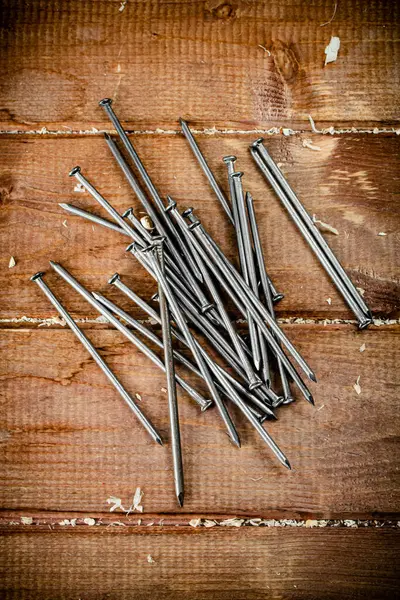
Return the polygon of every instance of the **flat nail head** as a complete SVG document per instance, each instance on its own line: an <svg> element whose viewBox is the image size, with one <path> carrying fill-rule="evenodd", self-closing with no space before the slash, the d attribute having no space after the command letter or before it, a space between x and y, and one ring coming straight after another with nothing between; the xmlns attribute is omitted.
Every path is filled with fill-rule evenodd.
<svg viewBox="0 0 400 600"><path fill-rule="evenodd" d="M223 157L223 161L227 164L230 163L234 163L237 159L237 157L233 155L231 155Z"/></svg>
<svg viewBox="0 0 400 600"><path fill-rule="evenodd" d="M135 248L136 246L135 242L132 242L131 244L127 246L126 251L129 252Z"/></svg>
<svg viewBox="0 0 400 600"><path fill-rule="evenodd" d="M151 300L153 301L157 301L156 302L159 300L159 296L157 292L151 296Z"/></svg>
<svg viewBox="0 0 400 600"><path fill-rule="evenodd" d="M127 209L122 215L123 218L125 218L132 213L133 213L133 208L131 207Z"/></svg>
<svg viewBox="0 0 400 600"><path fill-rule="evenodd" d="M183 210L182 216L185 218L192 214L194 212L194 208L192 207L187 208L184 212Z"/></svg>
<svg viewBox="0 0 400 600"><path fill-rule="evenodd" d="M231 175L232 178L242 178L244 174L243 172L236 172Z"/></svg>
<svg viewBox="0 0 400 600"><path fill-rule="evenodd" d="M45 275L45 272L41 272L39 271L31 277L30 278L31 281L34 281L41 278Z"/></svg>
<svg viewBox="0 0 400 600"><path fill-rule="evenodd" d="M169 196L167 196L168 201L168 205L165 209L165 212L168 212L175 208L177 205L176 201L175 201Z"/></svg>
<svg viewBox="0 0 400 600"><path fill-rule="evenodd" d="M112 103L112 99L108 98L105 98L99 101L99 106L110 106Z"/></svg>
<svg viewBox="0 0 400 600"><path fill-rule="evenodd" d="M116 281L120 279L120 275L118 273L114 273L110 278L108 281L108 284L114 284L115 282Z"/></svg>
<svg viewBox="0 0 400 600"><path fill-rule="evenodd" d="M71 177L81 172L81 170L80 166L76 166L69 172L69 176Z"/></svg>
<svg viewBox="0 0 400 600"><path fill-rule="evenodd" d="M256 148L262 143L263 143L264 139L265 138L260 137L251 144L251 147Z"/></svg>

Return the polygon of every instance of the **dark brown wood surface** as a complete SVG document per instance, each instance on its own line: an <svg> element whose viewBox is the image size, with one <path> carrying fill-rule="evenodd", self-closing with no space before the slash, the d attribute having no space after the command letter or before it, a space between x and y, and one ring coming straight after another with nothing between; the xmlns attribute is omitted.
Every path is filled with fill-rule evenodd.
<svg viewBox="0 0 400 600"><path fill-rule="evenodd" d="M92 289L100 289L119 301L124 308L133 308L123 295L107 284L108 279L116 270L122 274L126 283L149 299L156 289L154 283L134 258L124 252L130 239L68 214L57 205L61 202L72 203L107 218L106 213L87 192L73 191L78 181L68 177L69 170L78 163L82 171L106 198L121 212L130 206L141 207L101 137L6 137L0 141L3 165L1 192L2 201L2 226L8 235L2 236L1 261L4 267L0 275L0 316L11 320L25 315L40 318L53 315L54 311L42 294L34 290L28 278L37 270L47 270L49 259L60 262ZM399 241L400 217L398 207L398 183L400 136L348 135L333 137L303 135L290 137L271 136L266 139L266 144L310 213L337 229L340 234L323 233L357 286L364 290L365 298L376 316L397 317L400 305L399 272L396 259L400 252ZM354 318L319 262L256 167L247 148L255 136L199 136L200 146L226 192L226 169L221 157L234 153L238 156L237 166L245 172L244 182L253 195L269 272L276 286L286 297L277 307L277 315L285 317L324 318ZM182 208L194 206L199 216L230 257L234 257L233 231L183 136L133 136L134 143L163 197L169 192ZM62 290L70 308L77 317L93 316L93 308L52 275L49 280ZM302 146L303 141L309 139L322 150L316 152ZM17 264L14 269L7 269L10 254L16 258Z"/></svg>
<svg viewBox="0 0 400 600"><path fill-rule="evenodd" d="M203 600L211 598L243 600L280 599L337 599L346 598L393 599L397 594L396 563L399 559L397 532L389 529L341 529L257 528L253 527L198 529L187 527L91 527L84 525L65 531L61 526L55 531L44 526L20 528L6 539L3 576L0 585L4 598L52 600L59 597L65 600L109 598L146 600L150 599L171 600L177 598ZM148 563L149 555L154 562Z"/></svg>
<svg viewBox="0 0 400 600"><path fill-rule="evenodd" d="M233 1L37 0L27 3L5 0L0 10L0 392L1 401L0 434L1 471L0 532L3 537L1 595L8 599L163 599L217 600L395 598L397 591L399 500L398 487L399 285L399 9L396 1L361 2L357 0ZM49 269L48 260L60 261L91 290L100 290L136 317L146 318L106 281L116 271L147 300L156 288L125 250L127 239L63 213L57 203L69 202L105 216L88 194L77 191L67 172L76 164L118 210L139 206L103 141L101 132L113 129L97 102L109 96L162 196L170 193L183 208L191 205L230 257L234 257L232 230L178 128L178 117L187 118L221 186L227 191L224 154L236 154L246 187L254 196L269 273L285 299L275 308L286 332L315 370L319 383L311 386L317 404L314 408L297 396L294 404L278 410L278 421L265 424L294 467L286 472L235 409L231 409L243 443L240 451L230 444L215 409L202 414L186 394L179 394L186 483L185 507L179 512L174 499L164 375L117 332L96 320L97 314ZM247 146L260 135L311 215L336 228L340 235L323 234L374 312L375 324L366 332L357 332L350 312L253 163ZM54 318L56 313L28 278L39 269L49 271L46 279L129 390L166 440L163 447L156 446L69 330ZM111 512L107 499L115 495L127 510L137 486L143 490L143 513ZM222 527L220 522L231 517L277 519L271 526ZM332 36L340 37L338 60L324 67L324 50ZM188 522L202 517L203 524L193 529ZM215 527L204 527L206 519L216 519ZM309 115L320 131L312 133ZM194 377L188 380L206 392Z"/></svg>
<svg viewBox="0 0 400 600"><path fill-rule="evenodd" d="M22 10L15 0L3 1L2 22L2 128L8 130L30 130L45 127L57 130L88 130L109 125L96 103L106 95L118 101L120 114L129 129L177 128L178 116L193 119L199 126L244 129L286 124L290 127L304 127L309 113L321 124L392 124L398 121L398 90L399 18L398 3L389 0L371 3L354 0L338 1L253 2L216 0L173 2L128 0L120 13L120 0L87 2L32 1ZM325 49L332 36L340 36L341 44L337 61L324 67Z"/></svg>

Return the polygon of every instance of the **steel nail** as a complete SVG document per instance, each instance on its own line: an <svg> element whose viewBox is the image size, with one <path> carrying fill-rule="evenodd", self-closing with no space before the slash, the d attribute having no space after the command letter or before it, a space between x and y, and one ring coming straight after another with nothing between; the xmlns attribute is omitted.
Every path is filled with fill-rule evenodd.
<svg viewBox="0 0 400 600"><path fill-rule="evenodd" d="M181 117L179 120L182 130L182 131L188 142L203 171L216 195L221 205L231 222L234 223L232 213L227 200L219 186L212 172L200 150L186 122Z"/></svg>
<svg viewBox="0 0 400 600"><path fill-rule="evenodd" d="M335 255L295 194L262 143L262 139L258 139L250 148L252 155L263 174L274 190L304 237L332 279L358 320L360 329L366 328L372 321L372 316L369 308L360 295Z"/></svg>
<svg viewBox="0 0 400 600"><path fill-rule="evenodd" d="M40 288L83 345L128 405L140 422L145 428L153 439L162 446L162 440L155 428L142 412L103 359L86 336L80 329L67 311L42 279L44 273L38 272L31 278Z"/></svg>
<svg viewBox="0 0 400 600"><path fill-rule="evenodd" d="M161 271L156 261L150 257L151 266L154 272L156 281L162 286L170 307L172 313L187 342L199 368L208 386L210 393L227 428L230 436L236 445L240 447L240 441L236 429L224 404L221 399L202 356L195 343L193 337L183 316L180 308L165 277Z"/></svg>
<svg viewBox="0 0 400 600"><path fill-rule="evenodd" d="M179 418L176 385L174 357L172 342L169 306L163 289L160 284L158 287L160 311L162 330L164 361L167 384L168 403L171 433L171 439L173 462L175 490L179 505L182 507L184 499L184 483L182 453L180 433ZM165 270L164 264L163 240L158 240L153 243L153 255L163 275Z"/></svg>
<svg viewBox="0 0 400 600"><path fill-rule="evenodd" d="M156 365L165 373L165 368L163 363L155 353L145 344L138 338L117 319L80 283L63 267L59 264L50 260L50 264L54 270L78 292L116 328ZM206 400L182 378L177 378L178 383L195 401L201 405Z"/></svg>
<svg viewBox="0 0 400 600"><path fill-rule="evenodd" d="M126 236L131 237L127 232L118 225L112 222L102 218L96 215L73 205L65 203L59 203L59 206L68 212L77 216L83 217L85 219L122 234Z"/></svg>

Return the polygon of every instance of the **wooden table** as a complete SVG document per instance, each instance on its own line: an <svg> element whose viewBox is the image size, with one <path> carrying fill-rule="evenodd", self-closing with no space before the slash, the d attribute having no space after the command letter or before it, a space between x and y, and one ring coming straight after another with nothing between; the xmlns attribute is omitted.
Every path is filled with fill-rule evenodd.
<svg viewBox="0 0 400 600"><path fill-rule="evenodd" d="M0 434L4 485L0 526L4 540L2 589L4 598L67 599L148 599L395 598L398 549L399 494L397 489L398 459L399 249L399 5L394 2L327 1L181 1L59 0L3 1L2 6L0 181L1 213L1 324L2 422ZM126 239L64 213L57 203L70 202L105 215L67 174L76 163L120 212L137 203L108 150L101 133L112 129L97 101L106 96L113 98L115 107L163 198L169 192L182 206L192 206L231 258L234 250L231 228L179 130L178 117L187 118L220 184L227 191L224 155L235 153L255 202L270 275L278 289L286 294L276 311L282 326L318 374L315 409L301 400L279 412L279 420L266 426L291 460L293 471L284 470L239 415L233 412L243 444L240 451L230 445L215 410L203 414L186 396L179 396L186 480L185 508L177 509L173 489L164 376L48 268L49 258L61 262L91 290L99 290L138 318L146 317L106 281L116 271L148 300L154 291L154 284L124 251ZM259 134L310 212L339 231L324 235L373 310L376 323L366 332L358 332L351 314L253 163L247 147ZM130 391L167 439L165 447L156 447L49 304L28 278L38 270L48 270L47 280ZM109 497L116 496L127 511L137 486L143 490L143 513L110 512ZM324 50L333 35L341 42L337 61L324 66ZM241 527L220 524L236 516ZM360 395L353 389L359 377ZM309 114L317 125L312 133ZM9 269L11 255L17 264Z"/></svg>

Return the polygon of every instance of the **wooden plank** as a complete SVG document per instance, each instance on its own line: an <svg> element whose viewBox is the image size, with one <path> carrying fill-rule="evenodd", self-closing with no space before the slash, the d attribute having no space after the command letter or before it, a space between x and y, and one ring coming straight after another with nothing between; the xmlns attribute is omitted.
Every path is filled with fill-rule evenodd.
<svg viewBox="0 0 400 600"><path fill-rule="evenodd" d="M3 3L0 63L3 74L1 93L2 118L0 126L4 130L29 130L44 127L60 130L67 126L77 130L109 125L97 102L106 95L115 98L119 113L130 129L176 128L178 116L189 118L197 125L249 129L287 123L304 127L308 113L324 124L398 123L397 99L399 92L398 64L399 60L398 3L387 1L367 4L352 0L336 3L331 0L310 3L306 0L258 2L211 0L198 2L128 1L121 11L121 0L100 0L88 3L77 0L66 2L36 0L21 4L8 0ZM325 49L332 35L340 36L341 45L337 61L324 67Z"/></svg>
<svg viewBox="0 0 400 600"><path fill-rule="evenodd" d="M242 442L240 451L230 444L215 409L203 414L186 396L179 396L186 481L185 505L182 512L285 517L360 518L392 515L400 510L397 479L398 447L394 444L398 433L398 325L358 333L350 326L290 325L285 330L315 370L320 383L315 386L316 408L301 400L278 411L279 420L265 426L291 461L293 470L289 472L280 466L252 429L236 411L232 410ZM107 497L118 496L127 507L137 486L143 488L145 513L175 513L177 508L174 499L166 398L161 389L165 384L163 376L119 334L110 330L88 331L88 335L132 394L139 393L142 399L139 405L159 430L166 442L163 448L154 444L69 331L39 330L4 330L1 340L0 364L4 364L1 393L3 397L2 426L3 477L7 485L2 494L2 509L89 512L108 512ZM353 388L358 376L362 392L358 396ZM362 343L366 344L365 352L358 351Z"/></svg>
<svg viewBox="0 0 400 600"><path fill-rule="evenodd" d="M88 600L106 597L124 600L134 598L138 600L171 600L175 598L203 600L211 598L221 600L242 600L318 598L335 599L363 598L369 599L395 598L399 583L397 566L399 558L398 531L379 529L352 530L340 529L257 528L251 527L202 529L167 527L154 531L150 528L110 528L85 527L85 531L54 531L26 526L25 531L13 533L4 538L3 575L0 585L5 599L15 598L48 600L84 598ZM149 555L154 562L149 563Z"/></svg>
<svg viewBox="0 0 400 600"><path fill-rule="evenodd" d="M140 207L101 138L84 138L22 137L2 139L0 145L3 165L1 180L1 225L3 232L1 243L0 316L4 319L27 317L47 318L55 313L48 302L29 282L29 277L39 269L47 270L49 258L61 262L91 289L100 289L125 308L139 314L123 295L105 282L117 270L129 285L149 299L155 289L154 283L125 251L127 238L66 214L58 205L59 201L73 203L106 216L89 194L73 191L77 181L68 178L67 173L76 164L81 164L83 171L120 212L132 205ZM339 235L324 234L356 285L365 290L365 297L375 314L394 317L398 314L400 290L396 258L399 254L398 165L400 138L396 136L345 135L328 137L312 136L312 140L322 151L314 151L303 147L302 142L311 136L269 136L266 144L310 213L337 228ZM199 136L199 143L223 188L227 191L225 166L220 158L234 152L239 158L236 165L247 174L244 180L254 197L269 272L277 288L287 296L277 307L278 317L353 318L328 277L254 164L247 148L254 136ZM233 230L182 136L134 136L134 143L162 195L171 194L181 207L194 206L205 225L223 247L230 257L234 256ZM61 294L76 317L94 317L93 309L52 274L48 280ZM18 263L12 270L7 268L11 254Z"/></svg>

